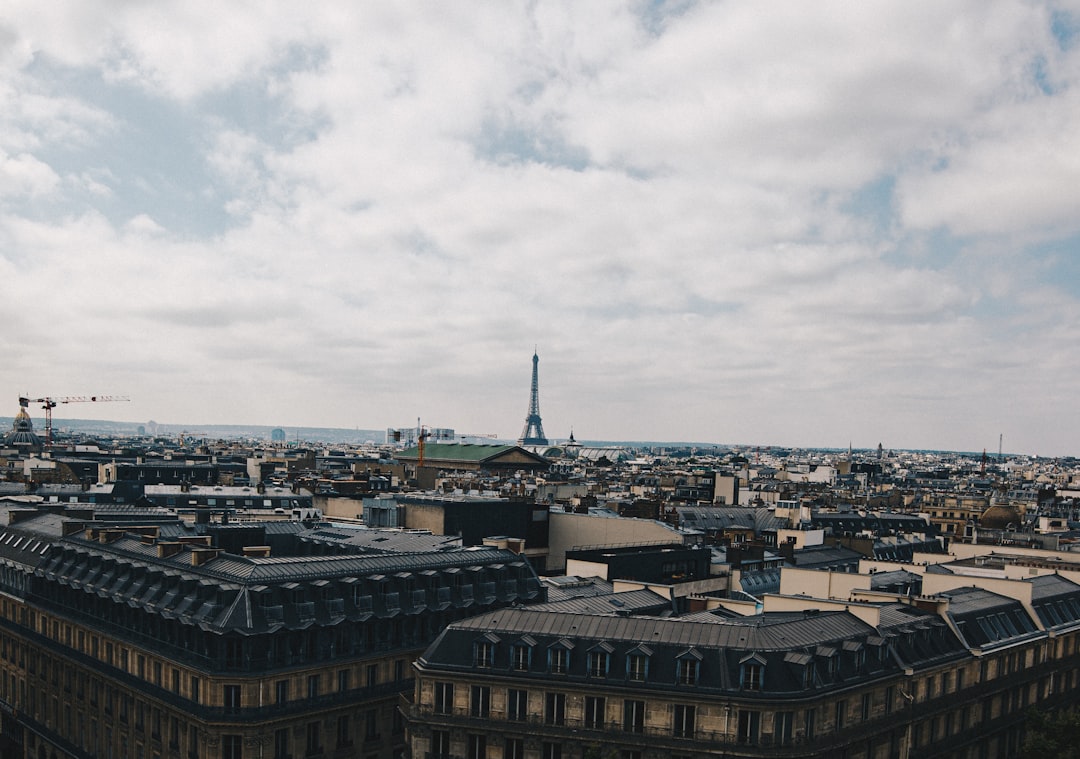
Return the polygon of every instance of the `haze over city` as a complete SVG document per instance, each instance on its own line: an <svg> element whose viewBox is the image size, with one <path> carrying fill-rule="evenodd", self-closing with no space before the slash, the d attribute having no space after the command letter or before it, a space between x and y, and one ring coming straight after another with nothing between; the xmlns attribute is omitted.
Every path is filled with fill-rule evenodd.
<svg viewBox="0 0 1080 759"><path fill-rule="evenodd" d="M384 428L416 421L516 439L527 411L532 353L539 351L540 410L548 436L846 447L997 449L1046 455L1076 454L1080 365L1080 12L1075 3L604 3L392 4L31 3L12 0L0 14L0 416L16 413L18 396L124 394L131 402L66 408L63 416L157 422Z"/></svg>

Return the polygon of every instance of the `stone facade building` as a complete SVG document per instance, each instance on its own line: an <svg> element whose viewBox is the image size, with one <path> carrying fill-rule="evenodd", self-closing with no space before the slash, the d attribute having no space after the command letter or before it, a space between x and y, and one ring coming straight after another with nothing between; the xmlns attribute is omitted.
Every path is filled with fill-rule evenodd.
<svg viewBox="0 0 1080 759"><path fill-rule="evenodd" d="M736 616L704 612L680 617L627 616L626 609L606 613L564 613L541 609L504 609L451 625L419 659L409 729L413 757L485 759L659 759L663 757L835 757L895 759L917 756L997 759L1015 755L1022 740L1025 711L1032 705L1061 707L1074 702L1080 679L1080 586L1055 575L1033 579L1030 606L981 588L950 591L942 600L894 597L844 610L815 610L813 599L805 598L805 610Z"/></svg>
<svg viewBox="0 0 1080 759"><path fill-rule="evenodd" d="M0 751L0 756L25 758L178 759L388 759L406 754L404 726L398 706L400 692L412 690L413 659L446 625L478 613L542 597L535 572L518 555L491 547L403 553L329 540L308 540L301 525L227 526L190 525L158 514L127 513L111 522L87 510L27 509L24 504L0 506ZM244 535L244 547L230 554L215 543Z"/></svg>

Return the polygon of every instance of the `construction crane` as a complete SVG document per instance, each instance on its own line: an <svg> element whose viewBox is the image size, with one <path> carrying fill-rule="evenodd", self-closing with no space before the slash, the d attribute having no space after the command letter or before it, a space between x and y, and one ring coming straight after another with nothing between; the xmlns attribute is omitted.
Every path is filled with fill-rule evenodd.
<svg viewBox="0 0 1080 759"><path fill-rule="evenodd" d="M131 400L125 396L99 396L77 396L32 398L24 397L19 398L20 407L27 409L30 403L42 403L41 408L45 410L46 420L45 428L46 438L46 447L52 447L52 411L58 404L93 402L125 402Z"/></svg>
<svg viewBox="0 0 1080 759"><path fill-rule="evenodd" d="M418 433L417 437L418 449L418 456L417 473L419 476L419 469L424 466L425 445L427 438L431 436L426 427L420 425L418 420Z"/></svg>

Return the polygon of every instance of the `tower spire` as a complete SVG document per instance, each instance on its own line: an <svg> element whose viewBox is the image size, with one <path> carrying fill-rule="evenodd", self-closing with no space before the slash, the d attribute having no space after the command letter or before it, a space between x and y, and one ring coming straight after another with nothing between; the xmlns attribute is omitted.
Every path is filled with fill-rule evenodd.
<svg viewBox="0 0 1080 759"><path fill-rule="evenodd" d="M518 441L518 445L530 445L545 446L549 444L543 432L541 418L539 413L538 390L538 365L539 357L534 347L530 401L529 409L522 434Z"/></svg>

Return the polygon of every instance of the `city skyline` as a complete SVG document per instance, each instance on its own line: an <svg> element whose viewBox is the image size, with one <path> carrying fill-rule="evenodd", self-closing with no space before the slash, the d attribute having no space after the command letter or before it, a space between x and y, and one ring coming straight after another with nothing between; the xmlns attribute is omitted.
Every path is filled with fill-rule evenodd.
<svg viewBox="0 0 1080 759"><path fill-rule="evenodd" d="M106 415L119 421L384 428L421 420L514 440L529 410L529 358L538 350L540 413L550 438L731 441L794 446L996 451L1001 434L1007 450L1047 456L1077 454L1080 303L1080 14L1065 3L973 2L945 6L661 3L352 7L77 4L48 7L13 1L0 15L0 372L0 414L14 414L18 396L125 395ZM66 408L64 416L102 418L102 408Z"/></svg>

